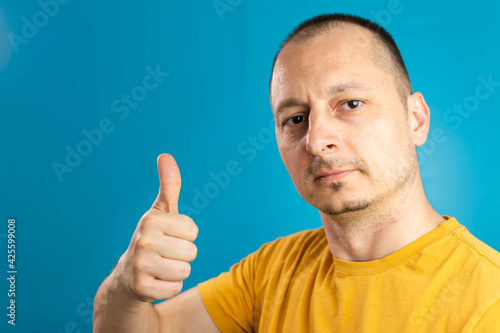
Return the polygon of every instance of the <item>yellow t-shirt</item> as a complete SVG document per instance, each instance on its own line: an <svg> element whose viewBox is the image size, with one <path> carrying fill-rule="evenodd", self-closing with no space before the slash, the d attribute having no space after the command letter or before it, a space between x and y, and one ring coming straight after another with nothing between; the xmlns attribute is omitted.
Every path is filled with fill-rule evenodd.
<svg viewBox="0 0 500 333"><path fill-rule="evenodd" d="M333 258L323 228L302 231L265 244L258 250L232 266L229 271L198 285L202 299L210 315L221 332L283 332L290 333L301 332L394 333L413 332L500 332L500 254L476 238L453 217L446 220L437 228L396 252L380 259L366 262L347 262Z"/></svg>

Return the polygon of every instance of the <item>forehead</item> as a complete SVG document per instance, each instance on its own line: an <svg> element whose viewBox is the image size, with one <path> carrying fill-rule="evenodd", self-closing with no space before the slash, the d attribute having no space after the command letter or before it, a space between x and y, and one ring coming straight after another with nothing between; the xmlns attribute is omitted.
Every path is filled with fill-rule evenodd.
<svg viewBox="0 0 500 333"><path fill-rule="evenodd" d="M357 81L364 82L369 85L370 81L376 80L381 71L379 66L374 61L377 50L377 43L372 32L364 28L351 24L333 28L329 31L299 42L290 41L282 50L276 61L271 84L271 103L274 111L279 101L285 98L295 97L311 90L315 91L319 94L324 93L323 89L332 84L342 84L347 81Z"/></svg>

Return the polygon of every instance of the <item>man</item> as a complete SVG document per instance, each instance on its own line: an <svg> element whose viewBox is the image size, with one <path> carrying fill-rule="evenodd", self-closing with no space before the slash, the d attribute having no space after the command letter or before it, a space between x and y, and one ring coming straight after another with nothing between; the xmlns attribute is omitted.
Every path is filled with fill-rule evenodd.
<svg viewBox="0 0 500 333"><path fill-rule="evenodd" d="M178 214L177 203L181 182L176 163L170 155L164 154L158 158L160 192L152 208L142 217L127 250L110 276L103 282L96 295L94 311L95 332L453 332L500 332L500 254L474 237L454 218L438 214L427 201L421 181L415 148L425 143L429 129L430 111L421 93L413 93L406 69L397 47L388 33L376 24L355 16L335 14L318 16L299 25L285 41L275 59L270 86L270 99L276 126L276 138L281 156L297 190L304 199L319 210L324 227L304 231L269 242L224 273L178 295L190 271L189 262L197 255L193 242L199 230L189 217ZM153 307L151 300L171 298Z"/></svg>

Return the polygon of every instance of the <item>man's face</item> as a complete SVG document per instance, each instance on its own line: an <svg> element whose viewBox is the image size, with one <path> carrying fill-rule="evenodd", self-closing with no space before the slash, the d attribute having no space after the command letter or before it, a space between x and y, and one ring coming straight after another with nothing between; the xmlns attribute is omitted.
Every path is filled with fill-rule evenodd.
<svg viewBox="0 0 500 333"><path fill-rule="evenodd" d="M397 92L392 75L373 60L373 38L370 31L354 25L349 25L300 43L288 43L278 55L271 85L271 102L276 124L276 136L280 154L298 192L310 204L326 214L334 215L376 207L377 203L393 202L398 193L405 190L415 177L418 167L410 122L405 114L406 110Z"/></svg>

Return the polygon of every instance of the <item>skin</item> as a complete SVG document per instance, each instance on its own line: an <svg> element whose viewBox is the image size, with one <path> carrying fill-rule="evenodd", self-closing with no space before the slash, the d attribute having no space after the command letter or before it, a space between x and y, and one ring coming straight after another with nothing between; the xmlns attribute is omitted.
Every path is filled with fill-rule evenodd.
<svg viewBox="0 0 500 333"><path fill-rule="evenodd" d="M270 98L276 125L276 137L281 157L299 194L310 204L319 210L332 254L336 259L350 261L365 261L378 259L394 252L434 229L445 220L430 205L423 190L415 147L425 143L429 129L430 111L421 93L416 92L408 96L405 106L398 94L393 73L385 66L375 62L373 54L377 42L370 31L352 24L347 24L298 43L291 41L282 50L277 59L271 83ZM315 177L320 171L341 172L322 181Z"/></svg>

